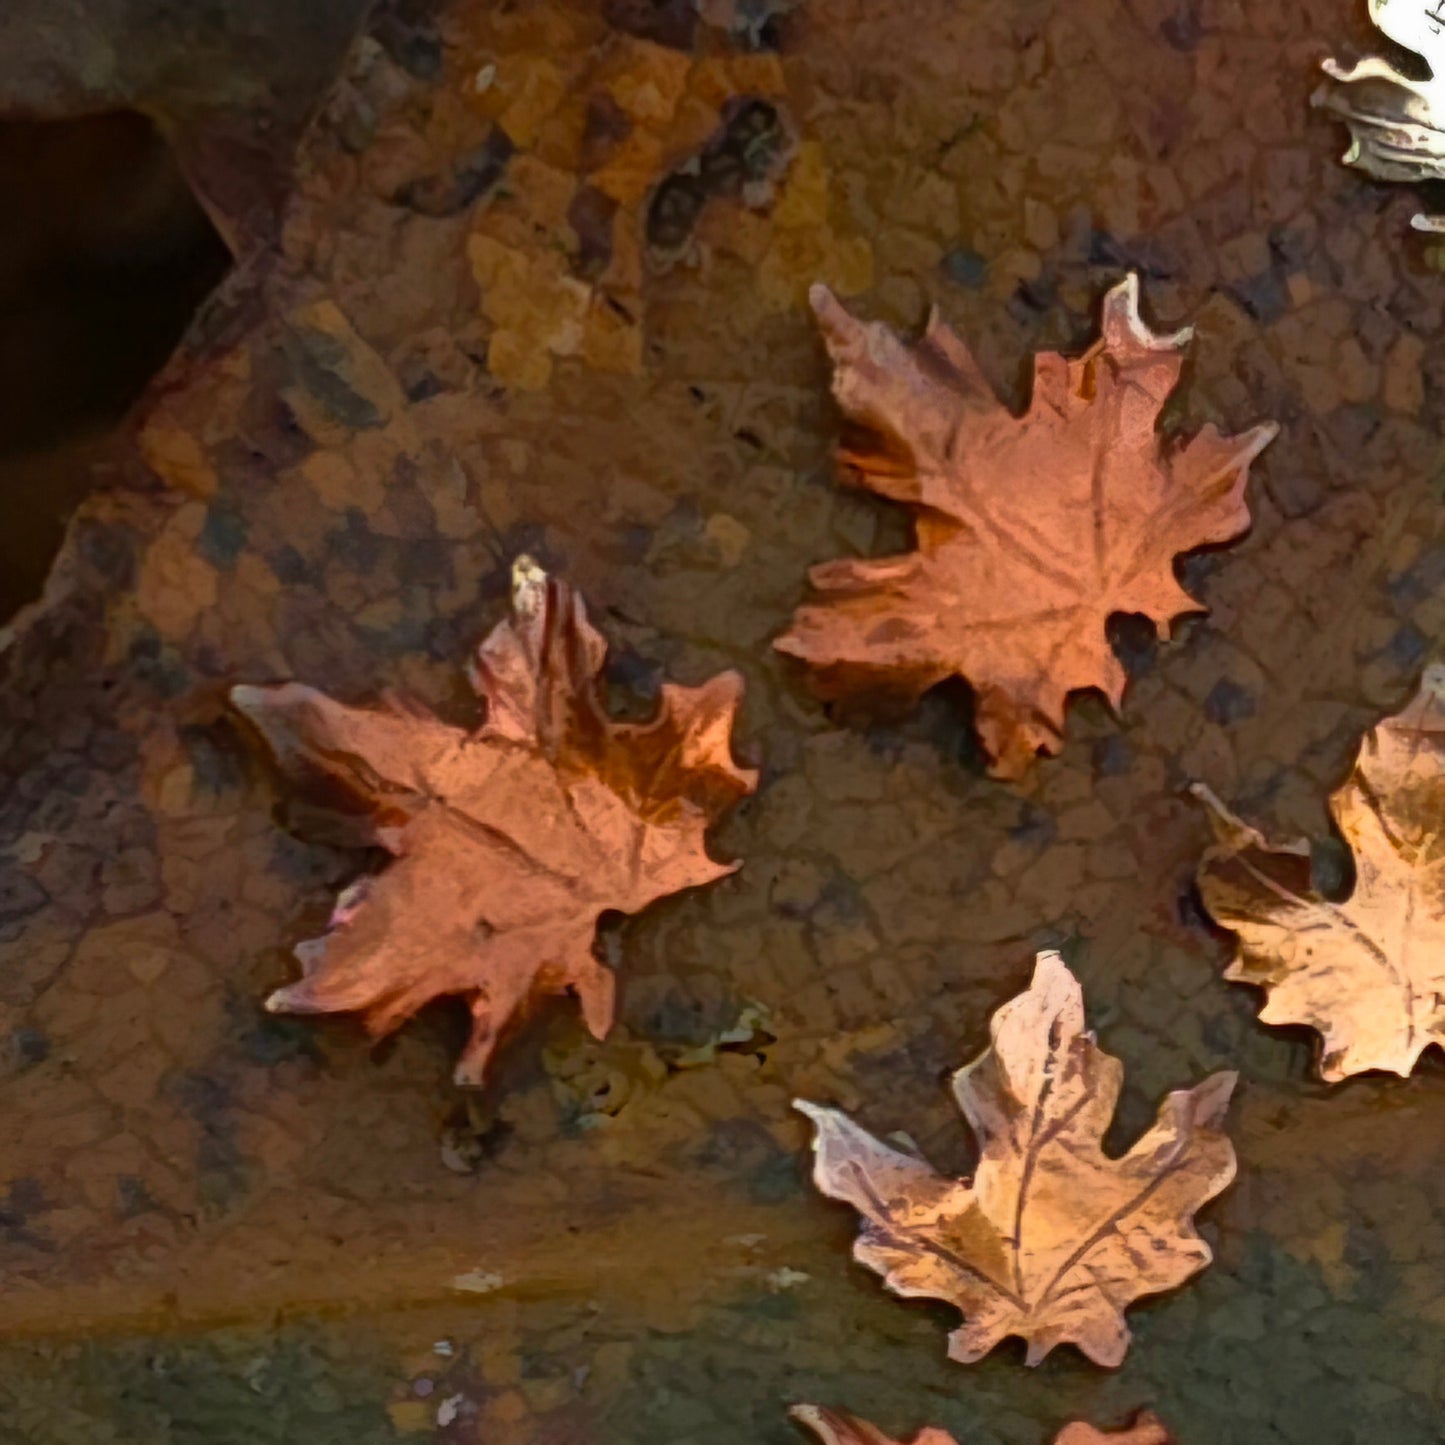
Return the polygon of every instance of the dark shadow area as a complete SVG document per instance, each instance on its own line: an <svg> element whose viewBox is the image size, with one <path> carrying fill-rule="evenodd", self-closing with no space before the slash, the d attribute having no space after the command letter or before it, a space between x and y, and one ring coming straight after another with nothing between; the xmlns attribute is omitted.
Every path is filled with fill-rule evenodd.
<svg viewBox="0 0 1445 1445"><path fill-rule="evenodd" d="M0 516L0 621L39 594L71 510L93 483L93 468L110 432L170 355L199 304L217 286L231 262L225 246L183 178L168 145L150 120L132 111L57 121L0 120L0 397Z"/></svg>

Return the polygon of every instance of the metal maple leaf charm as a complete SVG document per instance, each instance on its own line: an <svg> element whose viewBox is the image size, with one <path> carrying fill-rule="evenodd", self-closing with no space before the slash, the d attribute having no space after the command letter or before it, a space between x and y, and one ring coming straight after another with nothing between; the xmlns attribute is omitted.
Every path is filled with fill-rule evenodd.
<svg viewBox="0 0 1445 1445"><path fill-rule="evenodd" d="M1445 178L1445 9L1433 0L1369 0L1370 19L1388 38L1426 58L1432 78L1419 82L1403 75L1381 57L1369 57L1348 68L1329 58L1321 66L1331 79L1312 96L1312 103L1343 119L1351 133L1351 143L1342 160L1383 181L1408 182ZM1445 231L1445 218L1418 215L1411 221L1416 230Z"/></svg>
<svg viewBox="0 0 1445 1445"><path fill-rule="evenodd" d="M1105 295L1100 340L1077 361L1049 352L1036 355L1032 401L1020 418L998 400L963 341L934 314L920 342L906 345L884 325L856 321L824 287L813 288L813 304L835 367L833 389L850 425L839 457L851 481L917 509L917 550L897 557L826 562L810 573L823 601L802 607L776 647L809 663L816 688L826 698L879 691L912 698L954 674L968 679L977 696L977 727L996 776L1017 777L1040 751L1056 752L1062 744L1066 698L1075 690L1097 688L1118 708L1126 675L1107 638L1106 623L1113 613L1143 613L1167 636L1173 618L1204 609L1179 586L1173 566L1176 555L1239 537L1250 524L1244 493L1249 465L1278 431L1272 422L1228 438L1209 425L1187 444L1165 445L1155 429L1160 411L1178 381L1189 331L1156 336L1138 316L1138 279L1132 275Z"/></svg>
<svg viewBox="0 0 1445 1445"><path fill-rule="evenodd" d="M897 1294L946 1300L961 1309L966 1322L950 1335L949 1356L975 1362L1011 1334L1027 1341L1027 1363L1038 1364L1057 1344L1072 1343L1098 1364L1119 1365L1130 1341L1123 1308L1141 1296L1174 1288L1209 1263L1212 1252L1193 1227L1192 1214L1224 1189L1235 1174L1235 1151L1220 1127L1237 1076L1224 1072L1166 1098L1154 1127L1120 1160L1106 1157L1100 1144L1113 1116L1124 1072L1119 1061L1102 1052L1084 1027L1083 992L1057 952L1042 952L1030 988L998 1010L991 1022L991 1047L954 1076L954 1097L978 1140L981 1160L971 1181L943 1177L924 1161L880 1143L837 1110L794 1101L816 1124L814 1181L823 1193L851 1204L864 1218L853 1256L880 1274Z"/></svg>
<svg viewBox="0 0 1445 1445"><path fill-rule="evenodd" d="M810 1428L824 1445L902 1445L874 1426L848 1413L811 1405L799 1405L790 1412L794 1419ZM1131 1425L1119 1431L1105 1432L1082 1421L1066 1425L1055 1439L1054 1445L1174 1445L1174 1439L1155 1415L1143 1411ZM908 1445L958 1445L953 1436L937 1428L924 1428Z"/></svg>
<svg viewBox="0 0 1445 1445"><path fill-rule="evenodd" d="M871 1424L849 1413L812 1405L797 1405L790 1410L791 1417L811 1430L823 1445L902 1445ZM907 1445L958 1445L952 1435L938 1428L925 1428L916 1434Z"/></svg>
<svg viewBox="0 0 1445 1445"><path fill-rule="evenodd" d="M1310 847L1303 841L1275 847L1222 806L1207 789L1197 784L1193 792L1211 807L1221 841L1204 859L1197 878L1202 900L1215 921L1239 934L1239 949L1225 976L1268 991L1260 1017L1269 1024L1305 1024L1323 1036L1317 1070L1330 1083L1372 1068L1407 1076L1430 1044L1445 1045L1445 720L1445 667L1429 668L1415 697L1399 715L1384 720L1365 738L1348 781L1331 795L1332 816L1354 856L1356 879L1352 894L1342 903L1322 897L1311 888Z"/></svg>
<svg viewBox="0 0 1445 1445"><path fill-rule="evenodd" d="M614 975L593 954L596 919L605 909L633 913L668 894L723 877L739 866L716 863L706 855L705 830L728 806L754 789L757 775L732 763L729 738L743 685L731 671L695 688L664 684L658 718L641 726L611 721L599 696L606 646L577 595L522 557L513 570L512 615L479 647L470 678L487 707L483 725L471 732L390 698L372 708L348 707L303 684L233 688L232 702L259 730L284 769L325 780L367 810L377 839L395 860L340 895L326 935L296 948L304 977L270 996L267 1007L280 1012L360 1011L371 1034L386 1034L439 994L466 994L472 1010L473 1030L455 1072L459 1084L479 1084L502 1028L542 996L573 991L592 1034L604 1037L614 1017Z"/></svg>

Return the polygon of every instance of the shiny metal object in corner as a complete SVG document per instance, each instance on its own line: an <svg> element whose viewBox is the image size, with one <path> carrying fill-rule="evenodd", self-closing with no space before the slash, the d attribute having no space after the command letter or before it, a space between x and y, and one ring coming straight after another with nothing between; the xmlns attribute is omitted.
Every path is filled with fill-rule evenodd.
<svg viewBox="0 0 1445 1445"><path fill-rule="evenodd" d="M1406 182L1445 179L1445 0L1368 0L1371 20L1388 38L1424 57L1432 78L1413 81L1380 57L1368 57L1348 67L1330 58L1322 63L1329 80L1315 92L1311 104L1332 112L1348 125L1353 139L1342 160L1381 180ZM1445 216L1416 215L1411 222L1416 230L1445 233Z"/></svg>

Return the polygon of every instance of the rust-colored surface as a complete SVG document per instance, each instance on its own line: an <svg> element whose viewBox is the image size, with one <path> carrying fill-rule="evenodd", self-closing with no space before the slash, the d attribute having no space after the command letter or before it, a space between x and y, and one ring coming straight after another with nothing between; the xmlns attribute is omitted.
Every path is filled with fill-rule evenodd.
<svg viewBox="0 0 1445 1445"><path fill-rule="evenodd" d="M871 1424L848 1413L810 1405L799 1405L791 1411L793 1418L809 1427L824 1445L902 1445ZM1054 1445L1108 1445L1175 1445L1159 1418L1144 1411L1132 1425L1116 1431L1102 1431L1084 1422L1075 1422L1065 1426L1055 1440ZM959 1445L951 1434L934 1428L925 1428L911 1439L908 1445Z"/></svg>
<svg viewBox="0 0 1445 1445"><path fill-rule="evenodd" d="M302 781L323 782L365 814L370 840L396 857L381 875L362 877L339 897L325 935L297 947L304 977L270 995L266 1008L283 1013L361 1012L369 1034L383 1037L438 996L465 995L472 1017L470 1035L454 1074L458 1084L480 1085L503 1031L549 995L574 994L592 1036L605 1039L615 1015L615 975L594 954L598 917L609 909L632 914L672 892L714 881L735 870L708 857L704 832L717 815L756 787L756 774L733 764L730 740L742 679L729 672L696 689L663 684L658 717L643 725L610 721L598 688L607 649L578 596L523 557L513 566L511 615L478 648L470 674L486 712L481 726L469 732L394 697L373 708L347 707L302 684L233 687L231 701L257 727L282 767Z"/></svg>
<svg viewBox="0 0 1445 1445"><path fill-rule="evenodd" d="M28 1445L175 1439L354 1445L498 1438L509 1445L797 1442L785 1407L804 1398L998 1445L1041 1445L1070 1417L1110 1424L1149 1404L1187 1444L1342 1445L1365 1427L1399 1445L1437 1445L1442 1414L1445 1070L1432 1050L1408 1079L1366 1074L1330 1090L1311 1077L1311 1036L1258 1026L1255 996L1218 978L1230 951L1191 893L1209 823L1183 789L1201 780L1269 836L1328 838L1327 804L1368 728L1407 701L1445 620L1445 550L1436 482L1445 349L1439 242L1408 231L1417 198L1339 166L1340 128L1306 103L1322 57L1374 44L1366 14L1323 1L1242 7L1105 0L806 0L765 26L764 50L726 24L640 37L643 24L693 7L455 1L361 44L305 146L279 250L228 283L140 417L140 443L77 521L47 604L0 653L0 1328L0 1419ZM277 784L225 703L231 685L291 676L346 701L403 689L445 718L469 716L458 659L506 615L511 559L524 551L581 591L609 648L609 713L648 717L663 678L695 686L731 667L747 678L737 751L764 771L710 845L743 869L600 929L619 980L617 1025L600 1044L565 1000L538 1011L477 1097L451 1085L467 1010L441 1001L376 1049L351 1019L268 1016L260 1001L293 978L292 945L323 930L336 893L385 859L276 826ZM935 303L1015 410L1031 357L1090 345L1104 294L1135 269L1157 329L1197 329L1177 403L1181 433L1281 423L1249 484L1253 529L1226 553L1186 558L1181 583L1209 609L1156 652L1146 629L1114 624L1131 682L1124 717L1080 698L1063 749L1009 787L985 776L957 698L934 697L889 726L834 723L770 643L803 599L809 563L903 548L900 510L834 484L830 370L805 294L820 279L859 313L915 335ZM1119 1134L1137 1138L1167 1089L1229 1067L1242 1075L1229 1120L1240 1176L1200 1217L1217 1262L1183 1289L1131 1309L1135 1343L1116 1372L1061 1349L1027 1375L1012 1343L965 1370L943 1355L948 1308L896 1300L847 1258L856 1220L810 1188L799 1095L838 1104L879 1137L902 1124L943 1173L974 1167L942 1074L985 1044L987 1018L1054 946L1084 983L1089 1021L1126 1065ZM572 67L633 43L654 60L764 55L791 140L756 203L718 172L685 243L641 268L637 373L551 350L545 385L508 381L468 242L493 223L478 75L525 77L539 55ZM574 224L542 208L516 246L592 286ZM405 187L461 174L457 211ZM689 179L696 141L679 129L662 166Z"/></svg>
<svg viewBox="0 0 1445 1445"><path fill-rule="evenodd" d="M1127 612L1153 620L1165 639L1176 616L1201 609L1175 578L1176 555L1236 539L1250 525L1245 493L1250 463L1278 431L1271 422L1229 438L1210 425L1195 438L1166 445L1156 433L1159 415L1179 382L1188 331L1159 336L1140 320L1138 276L1132 275L1105 294L1099 342L1074 362L1049 351L1036 356L1029 408L1017 418L998 399L966 344L934 312L921 342L910 348L881 323L861 324L822 286L812 299L835 368L834 389L847 421L860 435L841 449L841 463L856 484L916 508L917 550L895 557L827 563L813 569L810 579L825 601L802 609L776 646L808 663L825 698L880 690L913 698L953 675L970 680L977 696L976 723L996 776L1017 778L1039 753L1061 748L1069 694L1095 687L1118 709L1127 675L1106 634L1110 617Z"/></svg>
<svg viewBox="0 0 1445 1445"><path fill-rule="evenodd" d="M944 1300L961 1310L966 1322L949 1336L949 1357L975 1363L1011 1334L1026 1340L1028 1365L1038 1365L1058 1344L1072 1343L1097 1364L1118 1366L1130 1342L1123 1309L1141 1296L1175 1288L1210 1262L1211 1252L1195 1230L1192 1216L1234 1178L1236 1156L1221 1126L1236 1076L1221 1072L1189 1091L1170 1093L1154 1126L1118 1160L1105 1155L1101 1142L1113 1119L1122 1083L1122 1063L1099 1049L1085 1027L1083 992L1058 953L1042 952L1030 988L993 1014L989 1049L954 1075L952 1092L979 1145L978 1167L971 1179L948 1179L916 1155L888 1147L838 1110L797 1102L816 1127L814 1180L821 1192L852 1205L863 1218L854 1258L883 1276L895 1294Z"/></svg>
<svg viewBox="0 0 1445 1445"><path fill-rule="evenodd" d="M1445 671L1437 665L1427 670L1420 692L1400 713L1382 720L1363 742L1351 776L1330 798L1333 821L1352 854L1355 877L1347 899L1326 898L1312 888L1309 843L1275 847L1203 790L1221 838L1201 864L1198 887L1213 919L1239 936L1239 949L1224 977L1265 989L1266 1001L1259 1017L1269 1024L1302 1024L1320 1033L1319 1074L1330 1083L1371 1068L1409 1075L1427 1047L1445 1044L1445 839Z"/></svg>

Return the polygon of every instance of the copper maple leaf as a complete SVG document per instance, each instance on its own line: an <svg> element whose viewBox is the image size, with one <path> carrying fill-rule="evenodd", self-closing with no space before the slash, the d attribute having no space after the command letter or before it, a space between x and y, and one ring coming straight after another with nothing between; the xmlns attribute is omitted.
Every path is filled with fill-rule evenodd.
<svg viewBox="0 0 1445 1445"><path fill-rule="evenodd" d="M859 322L823 287L811 295L835 369L833 388L849 425L839 457L850 481L917 508L917 550L896 557L825 562L810 574L824 601L801 608L777 647L811 665L817 691L829 698L874 690L912 698L954 674L968 679L977 697L977 728L997 776L1017 777L1039 752L1060 749L1068 693L1096 687L1118 708L1126 678L1105 631L1112 614L1144 614L1167 638L1172 618L1204 610L1177 582L1173 564L1177 554L1236 538L1250 526L1244 494L1249 464L1277 432L1272 422L1227 438L1210 425L1186 444L1161 444L1156 419L1179 378L1188 330L1157 336L1139 318L1137 277L1131 276L1105 295L1101 339L1077 361L1049 352L1036 355L1032 402L1020 418L999 402L963 341L934 314L920 343L905 345L884 325Z"/></svg>
<svg viewBox="0 0 1445 1445"><path fill-rule="evenodd" d="M633 913L667 894L722 877L739 866L715 863L705 852L705 829L727 806L754 789L757 774L733 765L729 738L743 683L729 671L696 688L664 684L658 718L641 726L610 721L599 695L606 646L576 594L522 557L513 571L512 614L481 644L469 676L486 705L485 721L474 732L450 725L424 709L387 697L377 708L348 707L303 684L233 688L232 700L262 734L284 768L321 775L368 811L376 839L395 860L340 895L326 935L297 947L304 977L270 996L267 1007L280 1012L360 1011L371 1034L386 1034L439 994L465 994L474 1026L455 1073L458 1083L479 1084L503 1026L545 995L575 991L590 1031L602 1038L614 1018L614 974L593 955L596 920L605 909Z"/></svg>
<svg viewBox="0 0 1445 1445"><path fill-rule="evenodd" d="M944 1299L958 1306L966 1320L950 1337L949 1355L963 1363L978 1360L1010 1334L1027 1341L1027 1363L1036 1365L1059 1343L1073 1343L1098 1364L1118 1365L1130 1341L1123 1308L1139 1297L1176 1287L1211 1261L1211 1251L1192 1226L1192 1214L1226 1187L1235 1173L1234 1149L1220 1127L1237 1076L1224 1072L1166 1098L1154 1127L1120 1160L1106 1157L1100 1145L1114 1113L1122 1078L1121 1062L1102 1052L1085 1028L1082 991L1058 953L1042 952L1030 988L998 1010L991 1022L991 1047L954 1075L954 1097L979 1141L980 1161L971 1181L943 1177L922 1159L882 1144L837 1110L795 1101L816 1124L814 1181L824 1193L853 1205L865 1220L853 1253L901 1295Z"/></svg>
<svg viewBox="0 0 1445 1445"><path fill-rule="evenodd" d="M1340 903L1321 896L1311 886L1310 849L1305 841L1275 847L1228 811L1201 785L1194 790L1214 811L1221 842L1206 855L1197 879L1205 907L1220 924L1240 935L1238 953L1224 976L1268 991L1261 1018L1270 1024L1305 1024L1323 1035L1317 1068L1330 1083L1372 1068L1408 1075L1430 1044L1445 1045L1445 667L1428 669L1417 695L1400 714L1384 720L1365 738L1348 781L1332 794L1332 817L1354 856L1356 879L1350 896Z"/></svg>
<svg viewBox="0 0 1445 1445"><path fill-rule="evenodd" d="M902 1445L871 1424L846 1412L807 1404L794 1406L790 1411L791 1418L811 1428L823 1445ZM958 1445L952 1435L938 1428L924 1428L907 1445Z"/></svg>
<svg viewBox="0 0 1445 1445"><path fill-rule="evenodd" d="M902 1445L872 1425L848 1413L811 1405L798 1405L790 1413L794 1419L810 1428L824 1445ZM1120 1431L1104 1432L1084 1422L1075 1422L1065 1426L1054 1441L1054 1445L1174 1445L1174 1440L1156 1415L1142 1411L1131 1425ZM953 1436L938 1428L925 1428L912 1438L910 1445L958 1445Z"/></svg>

